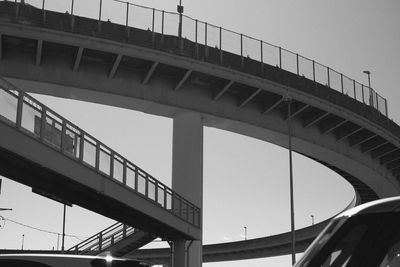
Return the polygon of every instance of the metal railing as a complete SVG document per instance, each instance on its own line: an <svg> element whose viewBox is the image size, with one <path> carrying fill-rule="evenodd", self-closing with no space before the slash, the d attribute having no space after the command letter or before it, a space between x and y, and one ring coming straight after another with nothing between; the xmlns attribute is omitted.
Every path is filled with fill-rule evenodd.
<svg viewBox="0 0 400 267"><path fill-rule="evenodd" d="M80 254L89 254L98 253L107 249L118 242L126 238L136 232L134 228L121 223L115 223L113 225L90 237L86 240L74 246L66 251L76 252Z"/></svg>
<svg viewBox="0 0 400 267"><path fill-rule="evenodd" d="M29 95L14 86L0 77L0 122L6 123L23 133L30 136L36 140L49 147L82 164L105 177L114 181L158 206L181 218L185 221L197 227L200 227L200 209L173 191L168 187L134 164L95 138L61 116Z"/></svg>
<svg viewBox="0 0 400 267"><path fill-rule="evenodd" d="M261 68L266 64L277 67L331 88L376 109L388 117L387 100L381 96L373 89L356 81L333 69L301 55L258 39L205 22L182 14L182 38L192 41L195 45L196 55L200 45L204 50L204 54L208 55L209 50L213 48L218 49L222 63L225 54L230 53L241 56L242 61L247 58L259 61ZM99 30L104 21L125 25L129 31L130 27L141 29L164 35L178 36L178 31L180 14L134 4L119 0L34 0L15 0L16 3L21 2L42 9L44 24L46 19L46 10L50 10L70 14L72 28L74 23L74 16L81 16L98 20ZM18 16L18 10L15 15Z"/></svg>

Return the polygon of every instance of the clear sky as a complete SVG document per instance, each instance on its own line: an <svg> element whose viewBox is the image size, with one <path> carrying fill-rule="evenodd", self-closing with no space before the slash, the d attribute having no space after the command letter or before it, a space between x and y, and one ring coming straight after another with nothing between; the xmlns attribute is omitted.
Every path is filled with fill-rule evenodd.
<svg viewBox="0 0 400 267"><path fill-rule="evenodd" d="M186 15L266 41L313 59L365 84L368 80L363 70L371 70L372 87L389 101L389 117L399 122L400 118L398 78L400 74L400 16L400 1L394 0L310 1L276 0L272 1L258 0L205 0L201 1L183 0ZM205 128L204 143L204 244L227 242L244 239L244 227L247 226L247 238L255 238L290 231L288 152L284 149L250 138L210 128ZM171 185L171 165L172 123L170 119L132 111L37 95L40 100L168 185ZM0 200L0 207L11 207L14 211L2 211L0 215L8 219L0 222L0 248L21 248L23 235L25 249L48 249L57 248L57 234L41 232L15 223L10 220L52 232L62 233L62 205L31 193L31 189L4 178ZM296 229L311 225L311 215L319 222L341 211L353 198L353 191L346 182L328 169L301 156L295 154L294 163ZM66 248L112 224L111 220L75 206L67 209L67 234L76 236L66 238ZM236 267L253 266L290 266L290 256L245 261L203 264L207 266L232 266ZM177 1L140 0L131 2L175 12ZM95 15L93 10L97 0L75 0L76 13ZM124 20L125 13L119 17L111 6L104 9L103 19L109 18L113 21ZM49 0L45 2L52 8L69 7L64 0ZM103 0L104 4L113 1ZM31 1L39 5L40 1Z"/></svg>

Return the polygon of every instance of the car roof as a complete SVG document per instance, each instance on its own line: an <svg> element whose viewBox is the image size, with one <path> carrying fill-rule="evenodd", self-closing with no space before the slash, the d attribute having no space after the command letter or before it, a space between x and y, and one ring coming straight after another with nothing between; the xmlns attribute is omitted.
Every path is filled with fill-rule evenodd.
<svg viewBox="0 0 400 267"><path fill-rule="evenodd" d="M369 202L355 207L346 211L345 211L336 217L336 218L345 217L351 217L356 215L373 213L392 212L400 212L400 197L389 197L391 198L386 198L374 201Z"/></svg>

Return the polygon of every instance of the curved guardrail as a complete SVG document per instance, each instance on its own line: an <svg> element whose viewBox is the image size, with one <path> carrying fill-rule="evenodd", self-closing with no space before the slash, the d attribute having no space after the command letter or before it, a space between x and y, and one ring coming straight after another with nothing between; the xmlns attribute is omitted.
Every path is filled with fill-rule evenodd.
<svg viewBox="0 0 400 267"><path fill-rule="evenodd" d="M45 145L82 164L105 177L114 181L158 206L179 217L190 224L200 228L200 209L173 191L168 187L134 164L95 138L35 99L0 77L0 122L8 124L17 130L35 139Z"/></svg>
<svg viewBox="0 0 400 267"><path fill-rule="evenodd" d="M128 36L131 27L150 31L157 34L177 36L195 43L196 55L201 46L207 56L209 48L215 48L219 51L221 63L223 62L224 54L231 53L242 56L242 63L246 57L260 62L260 69L265 64L271 65L317 82L374 108L386 116L388 116L387 100L381 96L373 89L348 77L342 73L306 57L256 38L230 30L181 14L143 6L120 0L29 0L15 0L16 3L28 4L42 10L43 23L46 23L46 9L68 14L71 18L71 30L74 26L75 16L79 16L97 19L99 31L103 22L111 22L127 26ZM14 15L19 16L18 4ZM180 19L182 27L179 31Z"/></svg>

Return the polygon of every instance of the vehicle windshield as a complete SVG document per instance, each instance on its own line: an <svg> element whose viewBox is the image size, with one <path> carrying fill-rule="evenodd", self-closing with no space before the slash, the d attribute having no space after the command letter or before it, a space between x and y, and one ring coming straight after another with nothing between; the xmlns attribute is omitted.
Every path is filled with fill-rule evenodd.
<svg viewBox="0 0 400 267"><path fill-rule="evenodd" d="M400 214L387 212L385 213L363 214L346 220L339 228L334 224L328 226L327 230L316 241L305 256L294 266L299 267L388 267L400 267Z"/></svg>

